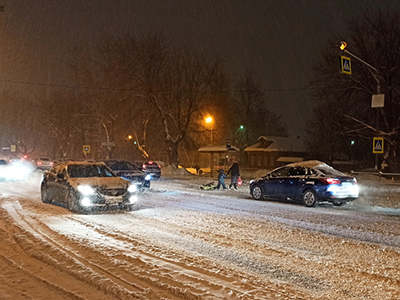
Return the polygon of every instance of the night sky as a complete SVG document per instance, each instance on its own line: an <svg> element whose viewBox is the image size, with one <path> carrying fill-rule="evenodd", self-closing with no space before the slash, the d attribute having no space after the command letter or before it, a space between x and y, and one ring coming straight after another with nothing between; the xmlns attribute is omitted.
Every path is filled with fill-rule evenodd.
<svg viewBox="0 0 400 300"><path fill-rule="evenodd" d="M168 40L175 45L188 45L214 55L223 57L233 76L241 77L247 68L252 68L259 77L268 96L269 107L281 115L290 135L304 136L304 126L310 115L312 104L308 87L312 66L318 62L320 51L327 47L327 42L335 36L342 36L345 40L348 21L359 18L364 12L389 11L400 12L400 0L394 0L256 0L78 0L0 0L6 9L0 15L0 84L3 89L20 92L26 97L32 97L36 94L68 91L73 82L68 76L68 62L77 52L91 49L103 36L117 34L128 29L136 33L163 31Z"/></svg>

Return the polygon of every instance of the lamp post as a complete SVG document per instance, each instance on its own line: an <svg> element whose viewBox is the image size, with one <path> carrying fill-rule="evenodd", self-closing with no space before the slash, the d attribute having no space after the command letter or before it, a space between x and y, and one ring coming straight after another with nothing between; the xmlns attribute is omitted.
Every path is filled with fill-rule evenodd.
<svg viewBox="0 0 400 300"><path fill-rule="evenodd" d="M347 54L356 59L363 64L368 67L368 69L376 81L377 85L376 89L377 95L373 95L371 107L376 108L383 107L384 105L384 95L381 94L381 86L380 82L379 73L377 69L354 54L346 49L347 45L347 43L343 41L341 42L340 43L340 50ZM378 134L379 126L379 111L377 108L376 125L376 130ZM378 154L376 154L375 159L375 169L378 169Z"/></svg>
<svg viewBox="0 0 400 300"><path fill-rule="evenodd" d="M212 130L213 118L210 116L206 118L205 121L208 124L210 124L210 136L211 144L212 146L213 140Z"/></svg>

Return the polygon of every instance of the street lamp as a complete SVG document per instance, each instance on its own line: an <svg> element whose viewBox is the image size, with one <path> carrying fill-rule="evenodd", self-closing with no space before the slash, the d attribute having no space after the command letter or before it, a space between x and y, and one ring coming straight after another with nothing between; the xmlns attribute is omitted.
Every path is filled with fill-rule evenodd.
<svg viewBox="0 0 400 300"><path fill-rule="evenodd" d="M376 81L377 83L377 89L376 87L377 94L372 96L372 102L371 107L376 108L383 107L384 105L384 94L381 94L381 87L379 73L377 69L357 56L346 49L347 45L346 41L341 41L340 44L340 50L351 56L356 59L360 62L368 67L368 69ZM377 110L376 125L376 130L379 135L378 128L379 130L379 110ZM375 169L378 169L378 154L376 154L375 161Z"/></svg>
<svg viewBox="0 0 400 300"><path fill-rule="evenodd" d="M213 142L212 130L213 118L210 116L206 118L205 121L208 124L210 124L210 132L211 146Z"/></svg>

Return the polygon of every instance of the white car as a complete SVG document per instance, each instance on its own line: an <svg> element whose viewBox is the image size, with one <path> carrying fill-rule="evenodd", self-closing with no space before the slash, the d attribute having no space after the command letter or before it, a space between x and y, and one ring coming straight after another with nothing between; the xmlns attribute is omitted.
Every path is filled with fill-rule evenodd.
<svg viewBox="0 0 400 300"><path fill-rule="evenodd" d="M34 160L34 163L37 170L48 170L52 168L54 164L54 162L49 158L45 157L41 157Z"/></svg>
<svg viewBox="0 0 400 300"><path fill-rule="evenodd" d="M41 196L42 202L47 203L54 201L66 203L69 209L73 212L87 212L96 208L119 207L117 208L130 209L134 205L137 199L137 194L140 190L139 183L135 184L116 176L108 166L103 163L98 162L92 163L81 161L68 162L57 164L50 170L44 173L41 184Z"/></svg>

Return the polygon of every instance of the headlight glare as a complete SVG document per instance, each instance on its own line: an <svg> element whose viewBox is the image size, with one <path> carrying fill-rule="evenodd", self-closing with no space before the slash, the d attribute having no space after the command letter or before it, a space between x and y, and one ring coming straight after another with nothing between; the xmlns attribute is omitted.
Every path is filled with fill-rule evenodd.
<svg viewBox="0 0 400 300"><path fill-rule="evenodd" d="M151 175L146 175L145 178L145 180L150 180L151 179Z"/></svg>
<svg viewBox="0 0 400 300"><path fill-rule="evenodd" d="M78 191L84 195L91 195L95 193L95 191L91 186L87 185L79 185L78 187Z"/></svg>
<svg viewBox="0 0 400 300"><path fill-rule="evenodd" d="M133 193L137 191L137 186L135 185L130 185L128 188L128 192Z"/></svg>

